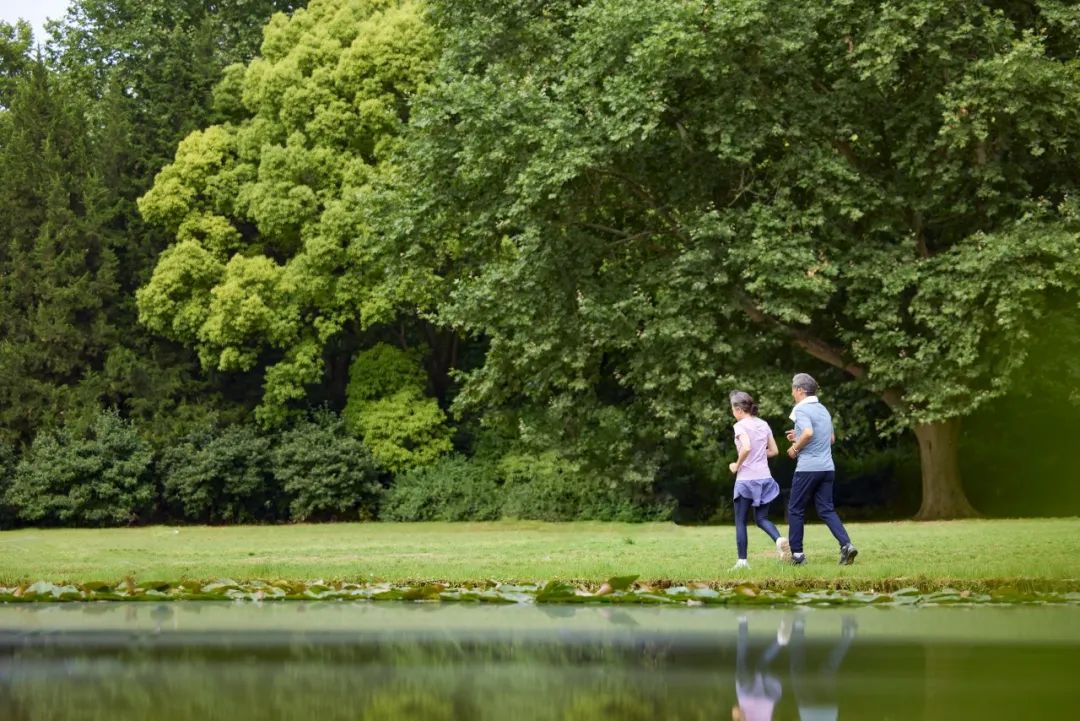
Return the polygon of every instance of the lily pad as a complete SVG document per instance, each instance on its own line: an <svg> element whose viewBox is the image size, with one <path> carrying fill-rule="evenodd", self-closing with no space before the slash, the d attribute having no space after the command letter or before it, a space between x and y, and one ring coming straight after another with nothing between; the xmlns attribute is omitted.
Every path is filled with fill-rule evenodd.
<svg viewBox="0 0 1080 721"><path fill-rule="evenodd" d="M608 579L606 583L614 591L628 591L632 585L639 577L639 575L629 575L627 576L616 576Z"/></svg>

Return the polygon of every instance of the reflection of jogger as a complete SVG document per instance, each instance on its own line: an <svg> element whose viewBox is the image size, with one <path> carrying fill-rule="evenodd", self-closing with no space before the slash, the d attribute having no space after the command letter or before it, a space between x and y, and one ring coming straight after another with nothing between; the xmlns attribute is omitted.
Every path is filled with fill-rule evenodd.
<svg viewBox="0 0 1080 721"><path fill-rule="evenodd" d="M836 689L838 672L855 638L857 626L853 616L843 616L840 638L835 640L824 659L808 647L805 631L805 620L802 614L790 614L783 617L774 640L754 659L751 654L747 617L740 617L736 650L736 691L738 705L732 708L732 721L771 721L774 708L782 695L782 684L772 667L782 648L788 647L791 684L798 708L800 721L837 721L839 714Z"/></svg>
<svg viewBox="0 0 1080 721"><path fill-rule="evenodd" d="M766 648L750 667L749 636L747 619L740 616L736 653L736 692L739 704L732 709L732 721L771 721L774 707L782 694L782 687L780 681L771 671L770 667L782 648L779 637Z"/></svg>
<svg viewBox="0 0 1080 721"><path fill-rule="evenodd" d="M804 619L800 616L794 620L789 651L792 685L799 709L800 721L837 721L839 713L836 692L836 681L837 673L854 639L857 626L853 617L844 616L840 638L833 646L824 662L812 671L807 670L807 646L805 638Z"/></svg>

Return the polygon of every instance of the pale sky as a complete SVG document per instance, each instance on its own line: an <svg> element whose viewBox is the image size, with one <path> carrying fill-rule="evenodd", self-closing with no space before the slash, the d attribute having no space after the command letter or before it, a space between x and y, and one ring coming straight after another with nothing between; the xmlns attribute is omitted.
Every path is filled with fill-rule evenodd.
<svg viewBox="0 0 1080 721"><path fill-rule="evenodd" d="M69 0L0 0L0 19L10 24L21 18L30 22L33 28L35 42L43 43L45 39L44 24L46 18L57 19L63 17L69 4Z"/></svg>

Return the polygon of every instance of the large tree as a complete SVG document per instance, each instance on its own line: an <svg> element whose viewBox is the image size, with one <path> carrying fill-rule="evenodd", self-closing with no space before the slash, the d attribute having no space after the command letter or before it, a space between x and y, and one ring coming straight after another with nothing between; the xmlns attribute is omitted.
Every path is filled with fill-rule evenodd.
<svg viewBox="0 0 1080 721"><path fill-rule="evenodd" d="M94 172L93 150L84 116L85 104L64 82L52 76L40 60L17 85L0 125L0 274L0 441L28 441L41 423L56 423L71 414L87 415L90 407L96 412L98 396L103 392L100 370L107 348L116 343L119 335L108 319L108 305L117 302L116 259L107 237L102 234L100 201L104 191Z"/></svg>
<svg viewBox="0 0 1080 721"><path fill-rule="evenodd" d="M260 55L247 65L230 65L215 93L224 121L190 134L138 204L145 220L165 230L174 242L160 257L150 280L138 293L140 319L151 330L196 348L204 368L214 371L266 373L259 415L266 424L280 423L290 411L319 398L319 389L337 389L336 401L343 404L353 353L387 335L405 346L419 328L439 342L438 331L414 316L406 319L411 330L398 332L399 310L414 311L401 297L416 297L397 283L390 284L403 293L388 292L371 217L381 188L392 173L411 99L431 73L436 52L432 33L415 2L396 0L315 0L288 18L278 14L267 27ZM420 423L423 428L403 433L425 438L433 433L445 447L442 410L418 390L398 384L376 399L365 388L348 391L358 426L384 429L392 416L404 425ZM359 356L353 377L379 375L362 367L372 356ZM393 400L397 413L388 415L382 400ZM378 423L370 418L382 409Z"/></svg>
<svg viewBox="0 0 1080 721"><path fill-rule="evenodd" d="M471 376L461 398L493 408L522 397L569 427L609 428L624 436L650 427L658 438L677 436L724 419L726 403L716 379L750 381L776 363L781 342L810 360L837 368L890 406L895 427L913 430L924 466L921 519L971 515L955 457L960 419L1010 387L1047 312L1075 312L1080 279L1080 220L1077 216L1080 137L1080 11L1064 2L742 0L691 2L683 0L508 0L497 5L475 0L432 0L432 18L444 47L438 82L414 110L408 223L402 222L401 256L455 277L440 311L447 323L492 339L483 368Z"/></svg>
<svg viewBox="0 0 1080 721"><path fill-rule="evenodd" d="M0 415L0 436L26 441L63 414L94 418L101 405L115 405L139 420L142 431L157 437L181 435L197 419L216 412L234 416L251 407L243 393L254 384L204 381L191 351L153 336L137 325L133 291L147 278L168 236L140 222L135 204L185 134L215 118L212 90L226 64L251 58L258 46L262 27L275 10L290 9L296 4L279 0L237 0L221 3L109 0L77 0L62 21L52 23L46 63L37 62L32 80L25 77L31 64L29 27L0 25L0 204L0 282L5 292L0 297L4 386Z"/></svg>

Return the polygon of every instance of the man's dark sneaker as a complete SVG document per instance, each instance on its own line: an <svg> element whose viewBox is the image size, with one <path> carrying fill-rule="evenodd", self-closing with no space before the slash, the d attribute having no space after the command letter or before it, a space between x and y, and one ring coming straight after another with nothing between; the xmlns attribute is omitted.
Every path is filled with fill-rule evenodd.
<svg viewBox="0 0 1080 721"><path fill-rule="evenodd" d="M849 543L842 546L840 550L839 565L851 565L855 559L859 551L851 544Z"/></svg>
<svg viewBox="0 0 1080 721"><path fill-rule="evenodd" d="M793 565L802 565L806 564L807 560L805 554L801 553L793 553L791 557L790 563Z"/></svg>

